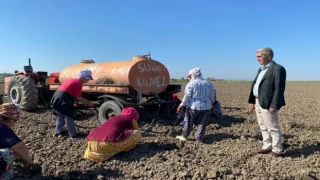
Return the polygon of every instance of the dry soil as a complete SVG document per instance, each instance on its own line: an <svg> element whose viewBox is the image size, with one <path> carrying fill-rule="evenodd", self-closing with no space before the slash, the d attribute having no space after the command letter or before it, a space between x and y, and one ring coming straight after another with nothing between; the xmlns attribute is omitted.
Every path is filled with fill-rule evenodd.
<svg viewBox="0 0 320 180"><path fill-rule="evenodd" d="M284 157L273 158L268 155L257 155L252 152L261 148L261 135L254 112L249 112L247 100L249 95L250 83L214 83L217 90L217 96L222 106L223 116L219 119L213 118L208 126L204 143L199 144L195 143L193 134L189 135L189 140L182 145L174 136L182 134L182 126L172 126L172 120L161 120L154 128L154 133L145 134L141 143L132 151L118 154L114 158L102 163L98 163L83 159L83 154L86 146L85 139L73 140L67 137L53 137L55 121L49 110L40 108L32 113L24 112L20 120L14 129L18 136L24 140L30 150L31 155L34 161L42 166L42 174L37 176L21 169L18 160L15 165L17 179L126 179L233 179L313 179L320 178L320 130L319 114L320 106L320 97L318 93L320 88L320 83L305 83L291 82L287 84L285 95L287 105L279 111L279 117L280 125L283 133ZM88 132L100 124L91 111L84 111L84 115L77 119L78 130L82 132ZM149 124L141 120L140 127L144 128ZM0 92L4 90L0 87ZM152 115L147 118L152 119Z"/></svg>

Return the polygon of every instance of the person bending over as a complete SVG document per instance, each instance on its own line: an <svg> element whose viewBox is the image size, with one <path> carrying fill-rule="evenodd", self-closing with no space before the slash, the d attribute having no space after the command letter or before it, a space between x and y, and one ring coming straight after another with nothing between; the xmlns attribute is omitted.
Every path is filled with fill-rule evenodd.
<svg viewBox="0 0 320 180"><path fill-rule="evenodd" d="M138 126L137 122L139 118L139 114L133 107L129 107L122 110L122 115L112 117L105 122L97 128L93 129L89 134L86 140L87 142L87 147L85 151L84 158L93 160L99 162L104 161L109 159L120 152L128 151L134 148L141 140L141 133Z"/></svg>

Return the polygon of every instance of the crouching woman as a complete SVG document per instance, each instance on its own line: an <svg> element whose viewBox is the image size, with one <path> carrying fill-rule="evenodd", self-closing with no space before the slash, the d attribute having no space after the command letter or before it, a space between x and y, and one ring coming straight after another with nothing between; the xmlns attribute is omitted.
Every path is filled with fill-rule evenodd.
<svg viewBox="0 0 320 180"><path fill-rule="evenodd" d="M139 114L133 107L129 107L122 110L122 115L112 117L97 128L93 129L88 136L86 140L87 142L87 147L85 151L84 158L93 160L99 162L104 161L109 159L118 153L124 151L128 151L134 148L141 140L141 133L138 126L137 122L139 118Z"/></svg>
<svg viewBox="0 0 320 180"><path fill-rule="evenodd" d="M7 179L12 179L14 174L13 166L14 158L14 153L20 158L24 167L27 167L34 164L29 156L28 150L24 142L19 138L17 136L12 129L20 117L20 113L21 111L19 107L12 103L7 103L0 105L0 180Z"/></svg>

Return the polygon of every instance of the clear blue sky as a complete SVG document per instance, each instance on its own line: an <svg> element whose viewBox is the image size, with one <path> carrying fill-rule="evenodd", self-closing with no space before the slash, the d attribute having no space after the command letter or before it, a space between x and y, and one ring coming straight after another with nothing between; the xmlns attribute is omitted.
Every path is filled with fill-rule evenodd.
<svg viewBox="0 0 320 180"><path fill-rule="evenodd" d="M98 62L130 59L135 55L151 53L153 58L163 63L169 70L171 78L178 78L185 77L191 68L201 67L204 77L211 77L227 79L253 79L260 66L255 57L256 50L265 46L273 48L275 53L274 60L287 68L287 80L320 80L320 72L318 71L320 64L320 0L268 0L264 1L254 0L205 0L199 1L181 0L60 0L0 0L0 72L12 72L16 69L22 70L23 66L27 64L27 59L31 57L34 70L51 72L60 71L65 67L77 63L82 59L92 59Z"/></svg>

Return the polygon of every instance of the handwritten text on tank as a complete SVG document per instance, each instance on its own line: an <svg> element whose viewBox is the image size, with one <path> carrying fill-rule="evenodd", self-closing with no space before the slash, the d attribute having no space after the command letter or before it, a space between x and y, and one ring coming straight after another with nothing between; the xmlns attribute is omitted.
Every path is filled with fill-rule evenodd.
<svg viewBox="0 0 320 180"><path fill-rule="evenodd" d="M151 87L149 86L157 87L161 87L166 86L166 77L164 76L154 76L152 77L145 77L147 78L142 77L138 77L137 80L137 85L140 87Z"/></svg>
<svg viewBox="0 0 320 180"><path fill-rule="evenodd" d="M139 72L161 72L166 71L166 68L163 66L162 65L154 66L149 63L139 63L138 66Z"/></svg>

